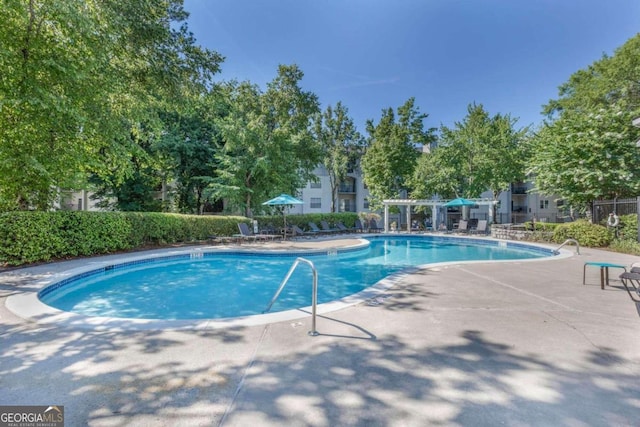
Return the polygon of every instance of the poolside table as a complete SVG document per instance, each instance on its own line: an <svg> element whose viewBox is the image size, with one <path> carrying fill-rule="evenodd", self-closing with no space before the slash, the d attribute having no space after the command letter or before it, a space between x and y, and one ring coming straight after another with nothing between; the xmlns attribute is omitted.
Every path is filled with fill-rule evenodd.
<svg viewBox="0 0 640 427"><path fill-rule="evenodd" d="M626 273L626 266L624 265L617 264L605 262L585 262L583 269L583 285L585 285L585 281L586 271L587 266L592 266L599 267L600 271L601 289L605 289L605 282L608 287L609 285L609 268L618 268L623 269Z"/></svg>

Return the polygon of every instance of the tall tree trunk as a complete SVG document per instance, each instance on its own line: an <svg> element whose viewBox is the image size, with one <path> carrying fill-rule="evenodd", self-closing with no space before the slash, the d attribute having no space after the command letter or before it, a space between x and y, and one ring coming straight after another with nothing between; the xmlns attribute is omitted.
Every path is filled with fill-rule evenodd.
<svg viewBox="0 0 640 427"><path fill-rule="evenodd" d="M251 203L251 193L247 193L246 199L245 204L246 202L245 211L245 216L249 218L252 218Z"/></svg>

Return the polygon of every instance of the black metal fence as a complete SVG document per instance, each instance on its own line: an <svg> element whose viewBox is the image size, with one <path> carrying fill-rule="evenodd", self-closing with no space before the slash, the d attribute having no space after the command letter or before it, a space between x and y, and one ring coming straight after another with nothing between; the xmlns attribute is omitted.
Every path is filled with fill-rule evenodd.
<svg viewBox="0 0 640 427"><path fill-rule="evenodd" d="M592 202L592 222L596 224L601 223L607 220L609 214L613 212L620 216L623 215L634 214L638 214L638 198L630 198L626 199L600 200Z"/></svg>

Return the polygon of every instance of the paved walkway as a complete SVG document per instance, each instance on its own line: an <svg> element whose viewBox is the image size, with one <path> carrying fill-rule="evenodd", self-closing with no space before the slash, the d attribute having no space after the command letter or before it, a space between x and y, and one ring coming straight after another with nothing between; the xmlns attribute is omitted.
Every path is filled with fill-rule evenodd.
<svg viewBox="0 0 640 427"><path fill-rule="evenodd" d="M0 275L0 405L65 405L66 426L423 426L427 425L520 426L640 426L640 316L618 281L601 291L597 269L587 270L587 286L582 286L582 268L585 261L607 261L629 265L640 258L583 248L581 254L556 261L458 264L420 270L406 277L379 299L320 316L317 324L321 336L309 337L310 319L221 330L189 331L98 331L25 321L7 310L3 302L9 294L31 290L35 281L88 261L81 260L9 271ZM302 246L346 244L350 242L306 241L292 244Z"/></svg>

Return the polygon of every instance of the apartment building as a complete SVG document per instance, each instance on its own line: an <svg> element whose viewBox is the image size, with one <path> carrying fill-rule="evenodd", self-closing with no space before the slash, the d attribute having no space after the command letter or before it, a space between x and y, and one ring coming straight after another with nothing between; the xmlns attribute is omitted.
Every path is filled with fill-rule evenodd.
<svg viewBox="0 0 640 427"><path fill-rule="evenodd" d="M512 184L508 190L501 193L496 206L496 223L522 223L534 219L544 222L562 222L567 218L563 211L564 205L557 198L543 196L532 191L533 186L532 182L520 182ZM287 211L292 214L317 213L331 213L332 199L331 186L328 174L324 166L318 166L313 173L317 176L316 182L308 182L306 186L300 189L297 195L305 204L292 206ZM339 184L335 204L337 212L370 212L369 205L369 192L364 183L361 171L357 167L347 174L346 180ZM92 199L89 191L61 191L61 202L58 209L69 210L85 210L96 211L101 209L96 206L97 201ZM439 213L439 217L446 217L449 224L456 222L463 215L460 208L440 208L444 210ZM491 220L489 208L485 204L470 209L469 214L470 218L484 219ZM401 207L401 213L393 214L390 220L403 225L406 221L406 213ZM492 194L488 192L482 194L481 198L492 199ZM169 197L165 194L158 192L158 198ZM429 217L431 212L426 212L419 217Z"/></svg>
<svg viewBox="0 0 640 427"><path fill-rule="evenodd" d="M547 197L532 191L533 187L532 182L520 182L512 184L508 190L501 193L496 206L496 223L522 223L533 219L544 222L561 222L566 218L563 213L563 202L556 197ZM317 182L310 182L296 194L305 203L291 208L289 212L294 213L326 213L331 212L331 187L329 178L325 168L321 165L314 172L318 178ZM339 186L336 204L336 212L370 212L368 200L369 193L363 181L361 172L355 168ZM491 220L489 206L481 205L471 209L469 213L471 218ZM442 213L449 218L449 222L455 222L462 214L461 209L455 208L450 208ZM392 216L392 221L396 221L400 224L406 223L406 214L402 212ZM491 192L485 192L480 197L489 199L493 198ZM431 215L427 211L426 216Z"/></svg>
<svg viewBox="0 0 640 427"><path fill-rule="evenodd" d="M297 205L291 208L289 212L298 214L309 213L326 213L331 212L332 201L331 186L329 176L324 166L319 166L313 171L317 178L317 182L308 182L304 188L300 189L297 195L304 203L303 205ZM340 183L338 187L337 198L335 205L337 212L369 212L369 204L368 199L369 193L363 181L361 172L357 169L353 169L347 176L346 180Z"/></svg>

